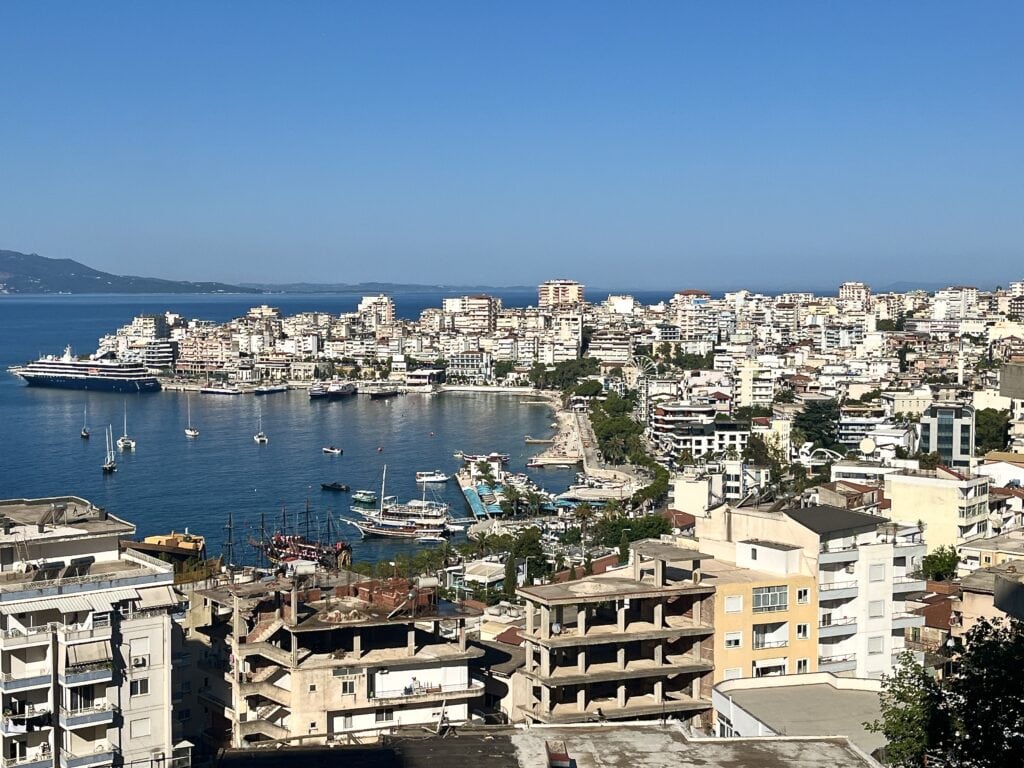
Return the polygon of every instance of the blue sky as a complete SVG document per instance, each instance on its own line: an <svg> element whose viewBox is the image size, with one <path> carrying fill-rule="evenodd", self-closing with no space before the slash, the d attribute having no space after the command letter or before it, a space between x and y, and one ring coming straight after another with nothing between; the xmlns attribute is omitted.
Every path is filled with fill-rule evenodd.
<svg viewBox="0 0 1024 768"><path fill-rule="evenodd" d="M233 281L380 281L510 285L568 276L601 287L820 287L860 278L879 286L901 280L1001 283L1024 277L1024 47L1020 43L1024 9L1019 3L853 2L260 3L256 2L64 3L0 2L0 247L74 259L117 273Z"/></svg>

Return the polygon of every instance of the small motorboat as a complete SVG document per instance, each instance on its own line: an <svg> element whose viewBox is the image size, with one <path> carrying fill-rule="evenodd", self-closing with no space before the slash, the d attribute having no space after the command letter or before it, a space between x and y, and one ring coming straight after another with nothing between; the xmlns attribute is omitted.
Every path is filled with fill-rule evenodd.
<svg viewBox="0 0 1024 768"><path fill-rule="evenodd" d="M424 535L416 538L416 543L424 543L428 544L443 543L447 541L443 536L435 535Z"/></svg>
<svg viewBox="0 0 1024 768"><path fill-rule="evenodd" d="M321 483L322 490L340 492L348 492L350 489L348 485L336 482L330 483Z"/></svg>
<svg viewBox="0 0 1024 768"><path fill-rule="evenodd" d="M340 455L343 453L343 449L337 447L333 446L327 446L322 448L322 452L326 454L333 455Z"/></svg>
<svg viewBox="0 0 1024 768"><path fill-rule="evenodd" d="M376 505L378 498L376 491L368 490L358 490L352 494L352 501L358 504L371 505Z"/></svg>
<svg viewBox="0 0 1024 768"><path fill-rule="evenodd" d="M439 470L433 470L429 471L416 471L416 483L444 483L450 481L450 476Z"/></svg>

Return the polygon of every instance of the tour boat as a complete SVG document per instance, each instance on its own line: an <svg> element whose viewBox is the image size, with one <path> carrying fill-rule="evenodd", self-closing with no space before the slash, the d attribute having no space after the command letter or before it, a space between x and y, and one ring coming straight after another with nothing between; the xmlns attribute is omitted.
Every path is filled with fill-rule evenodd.
<svg viewBox="0 0 1024 768"><path fill-rule="evenodd" d="M434 470L430 471L416 471L416 483L444 483L450 481L450 476L444 473L440 470Z"/></svg>

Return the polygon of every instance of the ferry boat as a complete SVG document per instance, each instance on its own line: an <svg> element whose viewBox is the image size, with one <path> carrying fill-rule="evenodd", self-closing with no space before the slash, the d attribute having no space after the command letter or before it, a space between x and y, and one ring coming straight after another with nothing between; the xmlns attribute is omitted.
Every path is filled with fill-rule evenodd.
<svg viewBox="0 0 1024 768"><path fill-rule="evenodd" d="M13 366L8 370L31 386L127 393L155 392L160 390L159 382L144 365L102 358L79 360L72 355L71 347L67 346L62 356L46 356L22 366Z"/></svg>
<svg viewBox="0 0 1024 768"><path fill-rule="evenodd" d="M256 387L253 391L255 395L264 395L288 391L288 386L284 384L279 384L277 385L265 385Z"/></svg>
<svg viewBox="0 0 1024 768"><path fill-rule="evenodd" d="M444 483L450 481L450 476L444 473L440 470L434 470L430 471L416 471L416 483Z"/></svg>

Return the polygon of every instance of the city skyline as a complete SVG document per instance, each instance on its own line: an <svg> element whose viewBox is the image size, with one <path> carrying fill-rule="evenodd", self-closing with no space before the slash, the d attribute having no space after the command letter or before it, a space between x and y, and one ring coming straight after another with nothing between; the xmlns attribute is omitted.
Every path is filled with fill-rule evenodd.
<svg viewBox="0 0 1024 768"><path fill-rule="evenodd" d="M1019 218L1020 53L1013 36L1022 12L1013 4L989 5L987 15L955 6L766 7L739 2L725 11L675 5L519 7L514 12L465 4L426 9L406 4L379 9L310 5L300 12L264 4L238 11L195 4L164 8L7 5L0 9L0 96L17 114L0 128L5 184L0 193L0 247L77 261L119 274L237 283L334 282L523 285L562 275L596 287L647 290L664 286L816 290L854 278L882 287L900 282L1007 284L1024 230Z"/></svg>

